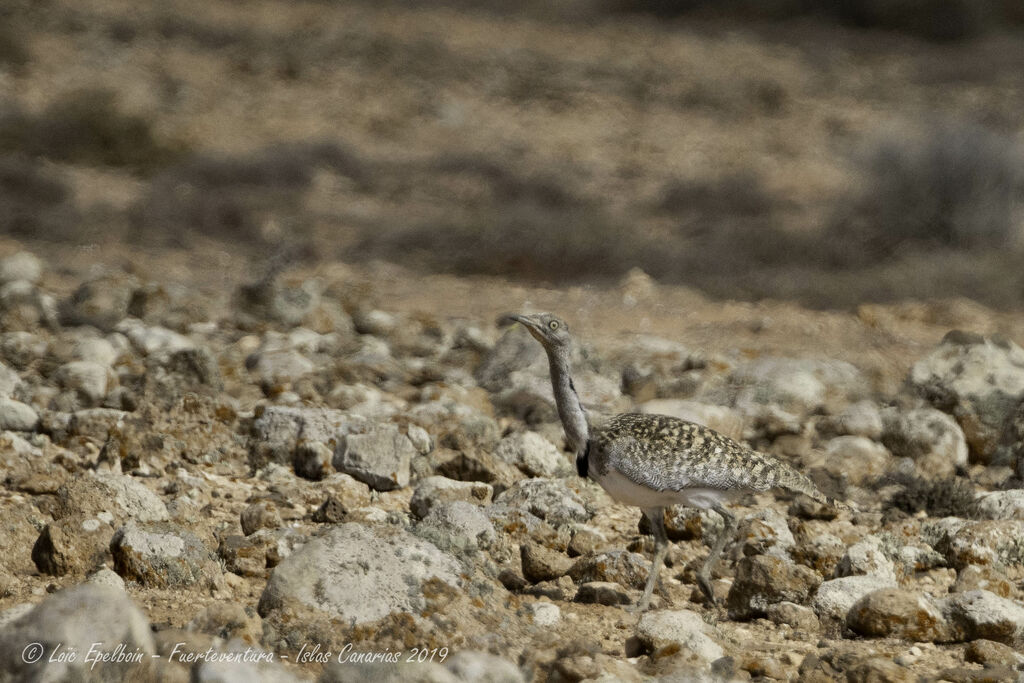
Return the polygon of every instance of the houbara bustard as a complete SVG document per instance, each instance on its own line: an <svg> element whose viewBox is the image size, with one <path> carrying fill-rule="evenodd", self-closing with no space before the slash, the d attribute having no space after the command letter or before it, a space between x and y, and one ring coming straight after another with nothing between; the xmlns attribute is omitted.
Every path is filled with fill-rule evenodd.
<svg viewBox="0 0 1024 683"><path fill-rule="evenodd" d="M740 493L782 488L808 495L814 500L836 507L848 507L823 494L806 476L772 456L755 451L705 426L663 415L631 413L617 415L605 423L591 427L570 375L571 338L567 324L555 315L545 313L532 315L505 314L498 319L499 326L520 322L543 347L548 355L551 379L558 412L569 447L576 455L576 468L580 477L589 477L601 485L615 501L641 508L650 522L655 540L654 556L645 588L636 610L647 610L668 546L663 516L665 507L677 504L716 511L726 523L696 576L701 591L715 604L710 575L728 539L736 532L736 518L725 505L730 498Z"/></svg>

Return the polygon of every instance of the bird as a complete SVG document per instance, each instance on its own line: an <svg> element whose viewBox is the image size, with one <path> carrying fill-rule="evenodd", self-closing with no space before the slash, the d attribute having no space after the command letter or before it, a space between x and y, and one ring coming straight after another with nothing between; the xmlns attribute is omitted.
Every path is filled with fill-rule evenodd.
<svg viewBox="0 0 1024 683"><path fill-rule="evenodd" d="M808 477L776 458L743 445L703 425L664 415L641 413L621 413L598 425L591 426L571 377L570 358L572 339L566 321L550 313L524 314L505 313L497 319L500 327L521 323L546 351L557 412L570 450L574 453L577 475L596 481L615 501L640 508L649 521L655 541L652 564L643 593L634 608L639 612L647 611L669 545L664 523L664 509L677 504L716 512L725 524L696 575L700 590L714 607L716 603L710 577L726 543L736 533L737 519L725 504L738 494L780 488L804 494L817 501L839 509L853 508L822 493Z"/></svg>

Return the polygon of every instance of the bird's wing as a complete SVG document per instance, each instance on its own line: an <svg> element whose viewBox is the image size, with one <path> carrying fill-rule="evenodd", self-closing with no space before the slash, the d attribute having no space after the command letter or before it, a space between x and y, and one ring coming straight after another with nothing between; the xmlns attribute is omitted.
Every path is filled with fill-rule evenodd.
<svg viewBox="0 0 1024 683"><path fill-rule="evenodd" d="M707 488L725 490L743 489L760 491L781 487L805 493L818 500L831 503L807 477L775 458L749 448L709 428L667 416L640 414L625 414L612 419L601 432L601 442L609 464L636 483L655 490L681 490L687 488Z"/></svg>
<svg viewBox="0 0 1024 683"><path fill-rule="evenodd" d="M717 446L697 447L675 444L660 444L656 446L639 440L633 435L622 435L605 443L604 447L610 465L636 483L654 490L682 490L688 488L709 488L725 490L748 488L759 490L770 488L772 484L758 485L753 471L740 463L734 461L724 449L716 453Z"/></svg>

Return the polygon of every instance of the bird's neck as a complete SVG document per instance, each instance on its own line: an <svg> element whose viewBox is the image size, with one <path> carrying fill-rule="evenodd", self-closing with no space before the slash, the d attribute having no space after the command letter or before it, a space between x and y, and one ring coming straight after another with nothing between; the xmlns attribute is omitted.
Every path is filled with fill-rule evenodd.
<svg viewBox="0 0 1024 683"><path fill-rule="evenodd" d="M582 453L589 437L589 429L586 415L572 381L567 349L549 350L548 355L553 391L559 416L565 432L568 444L573 452L577 454Z"/></svg>

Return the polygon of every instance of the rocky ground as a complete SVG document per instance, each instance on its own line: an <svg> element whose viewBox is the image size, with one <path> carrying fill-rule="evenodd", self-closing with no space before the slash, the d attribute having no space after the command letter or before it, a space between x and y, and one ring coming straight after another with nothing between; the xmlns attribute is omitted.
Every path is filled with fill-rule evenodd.
<svg viewBox="0 0 1024 683"><path fill-rule="evenodd" d="M608 290L529 290L496 281L416 278L395 269L328 265L252 278L236 266L211 276L140 259L132 269L96 265L90 253L37 255L11 249L0 263L0 455L3 465L0 589L0 680L390 680L447 681L589 680L1016 681L1022 676L1024 633L1024 360L1018 319L968 303L864 307L856 314L806 312L783 304L718 304L685 289L660 287L637 272ZM629 612L647 577L652 544L636 509L615 505L597 486L576 477L554 413L542 351L522 329L496 330L494 313L540 307L560 312L578 334L575 382L593 418L634 408L697 420L793 463L829 492L857 504L852 514L779 494L750 495L736 503L742 526L715 574L721 607L705 603L693 578L720 521L681 507L667 514L673 544L649 613Z"/></svg>

